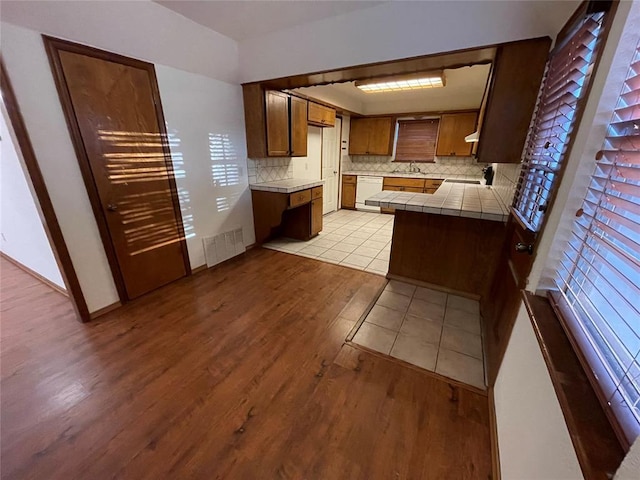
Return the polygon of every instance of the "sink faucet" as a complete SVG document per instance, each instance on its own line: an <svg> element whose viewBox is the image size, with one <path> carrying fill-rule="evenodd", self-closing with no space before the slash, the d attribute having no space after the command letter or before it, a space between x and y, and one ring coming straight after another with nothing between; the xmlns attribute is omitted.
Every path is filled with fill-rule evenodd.
<svg viewBox="0 0 640 480"><path fill-rule="evenodd" d="M413 173L421 173L420 169L416 166L414 166L414 162L412 160L410 163L409 171Z"/></svg>

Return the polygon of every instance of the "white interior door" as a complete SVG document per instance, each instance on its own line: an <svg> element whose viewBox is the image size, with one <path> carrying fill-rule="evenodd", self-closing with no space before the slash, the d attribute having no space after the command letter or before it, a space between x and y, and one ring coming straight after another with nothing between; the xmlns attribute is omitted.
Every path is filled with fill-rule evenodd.
<svg viewBox="0 0 640 480"><path fill-rule="evenodd" d="M322 179L324 180L323 203L323 213L325 214L337 210L338 186L338 171L340 152L340 142L341 122L341 118L336 118L336 124L334 128L324 128L322 138Z"/></svg>

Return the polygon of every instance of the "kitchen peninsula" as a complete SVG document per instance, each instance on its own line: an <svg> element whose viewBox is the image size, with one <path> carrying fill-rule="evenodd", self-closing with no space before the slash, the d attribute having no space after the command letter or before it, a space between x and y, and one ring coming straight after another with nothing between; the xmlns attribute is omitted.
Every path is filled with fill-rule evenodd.
<svg viewBox="0 0 640 480"><path fill-rule="evenodd" d="M493 188L454 180L444 182L434 194L386 191L377 194L366 200L367 205L396 209L388 277L392 278L417 280L450 291L477 298L487 295L504 241L506 220L509 212Z"/></svg>

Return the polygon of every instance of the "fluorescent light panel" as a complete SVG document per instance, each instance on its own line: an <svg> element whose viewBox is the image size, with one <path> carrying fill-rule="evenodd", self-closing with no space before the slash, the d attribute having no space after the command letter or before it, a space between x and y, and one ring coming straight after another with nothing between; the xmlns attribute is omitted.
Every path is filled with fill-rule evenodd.
<svg viewBox="0 0 640 480"><path fill-rule="evenodd" d="M356 87L367 93L401 91L429 88L444 87L444 81L442 71L436 74L432 73L428 74L426 73L413 76L409 78L405 77L388 78L383 80L364 82L356 82Z"/></svg>

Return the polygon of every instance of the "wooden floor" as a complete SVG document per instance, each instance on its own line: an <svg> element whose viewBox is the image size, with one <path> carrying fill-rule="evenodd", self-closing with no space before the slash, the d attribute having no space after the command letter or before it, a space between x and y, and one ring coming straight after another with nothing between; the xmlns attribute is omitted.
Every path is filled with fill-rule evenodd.
<svg viewBox="0 0 640 480"><path fill-rule="evenodd" d="M490 479L491 465L487 397L449 384L403 364L345 345L343 340L385 282L384 277L269 250L255 249L239 260L176 282L89 324L78 324L67 299L3 259L1 265L1 474L3 479L221 479Z"/></svg>

